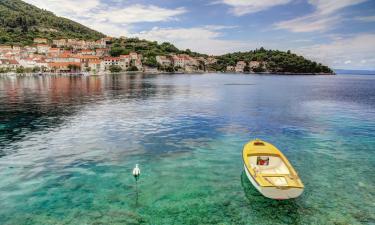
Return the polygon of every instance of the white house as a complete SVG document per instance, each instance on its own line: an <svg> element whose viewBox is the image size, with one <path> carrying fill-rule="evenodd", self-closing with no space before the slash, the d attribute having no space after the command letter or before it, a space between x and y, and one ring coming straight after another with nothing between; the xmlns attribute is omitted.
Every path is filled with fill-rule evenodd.
<svg viewBox="0 0 375 225"><path fill-rule="evenodd" d="M31 58L25 58L21 59L18 61L20 65L21 66L25 68L32 68L36 67L36 63L35 60L34 60Z"/></svg>
<svg viewBox="0 0 375 225"><path fill-rule="evenodd" d="M238 61L240 62L237 62L237 64L235 68L235 72L244 72L244 68L246 67L246 62L242 61Z"/></svg>
<svg viewBox="0 0 375 225"><path fill-rule="evenodd" d="M130 55L122 55L118 56L120 57L119 65L122 69L123 70L127 70L131 65L131 60L132 62Z"/></svg>
<svg viewBox="0 0 375 225"><path fill-rule="evenodd" d="M252 70L254 68L258 68L260 66L260 62L256 61L251 61L249 62L249 66Z"/></svg>
<svg viewBox="0 0 375 225"><path fill-rule="evenodd" d="M163 66L170 66L172 63L172 61L168 58L165 56L156 56L156 59L157 63L158 63Z"/></svg>
<svg viewBox="0 0 375 225"><path fill-rule="evenodd" d="M40 54L47 54L49 52L50 46L46 44L38 44L37 47L37 52Z"/></svg>
<svg viewBox="0 0 375 225"><path fill-rule="evenodd" d="M100 65L101 70L107 70L111 67L109 66L119 66L120 60L120 58L118 57L105 57L101 62L101 67Z"/></svg>
<svg viewBox="0 0 375 225"><path fill-rule="evenodd" d="M57 46L57 47L61 47L66 46L67 42L67 40L65 39L61 39L57 40L53 40L53 44Z"/></svg>

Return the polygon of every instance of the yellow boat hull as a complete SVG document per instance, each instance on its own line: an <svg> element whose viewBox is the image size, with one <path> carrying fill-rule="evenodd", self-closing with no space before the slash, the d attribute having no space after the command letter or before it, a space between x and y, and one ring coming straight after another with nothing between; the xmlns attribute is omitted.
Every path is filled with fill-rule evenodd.
<svg viewBox="0 0 375 225"><path fill-rule="evenodd" d="M263 195L268 198L275 199L290 199L299 197L303 192L304 186L297 173L284 155L276 147L269 143L260 140L256 140L248 143L244 146L243 155L244 167L247 177L254 187Z"/></svg>

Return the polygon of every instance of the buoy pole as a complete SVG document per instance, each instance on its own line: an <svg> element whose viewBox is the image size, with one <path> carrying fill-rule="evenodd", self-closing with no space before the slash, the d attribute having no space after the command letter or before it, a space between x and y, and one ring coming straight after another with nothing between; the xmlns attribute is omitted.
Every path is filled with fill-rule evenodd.
<svg viewBox="0 0 375 225"><path fill-rule="evenodd" d="M135 166L135 168L133 168L133 172L132 173L135 179L136 185L136 205L138 205L138 180L140 177L141 172L139 167L137 163Z"/></svg>

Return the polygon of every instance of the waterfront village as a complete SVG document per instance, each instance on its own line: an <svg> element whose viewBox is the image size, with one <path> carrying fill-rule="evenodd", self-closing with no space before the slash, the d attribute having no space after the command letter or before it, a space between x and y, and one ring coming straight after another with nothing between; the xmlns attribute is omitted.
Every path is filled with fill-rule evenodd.
<svg viewBox="0 0 375 225"><path fill-rule="evenodd" d="M158 67L152 67L143 65L143 55L132 52L126 55L120 55L117 57L110 56L110 47L111 37L106 37L96 41L88 41L73 39L61 39L49 41L43 38L35 38L33 45L21 47L21 46L0 45L0 73L71 73L82 74L86 73L95 74L102 74L110 72L133 71L138 71L150 73L169 72L210 72L208 68L210 64L215 64L218 60L213 57L192 57L186 54L178 54L162 55L156 56ZM247 67L252 68L259 67L259 62L253 61L247 63L243 61L239 61L236 66L227 66L227 72L244 72ZM165 70L172 67L172 71Z"/></svg>

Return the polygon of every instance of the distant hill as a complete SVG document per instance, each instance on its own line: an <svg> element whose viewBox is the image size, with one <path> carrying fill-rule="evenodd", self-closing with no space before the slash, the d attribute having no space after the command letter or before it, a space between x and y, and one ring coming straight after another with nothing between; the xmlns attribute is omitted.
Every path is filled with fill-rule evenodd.
<svg viewBox="0 0 375 225"><path fill-rule="evenodd" d="M227 66L235 66L237 61L246 61L244 62L255 61L262 62L262 65L256 68L256 72L284 73L333 73L333 70L326 66L316 62L307 59L302 56L297 55L288 51L287 52L275 50L268 50L261 48L253 51L243 52L237 52L223 55L217 57L218 59L216 70L225 70L224 68Z"/></svg>
<svg viewBox="0 0 375 225"><path fill-rule="evenodd" d="M100 33L78 23L68 19L56 16L51 12L43 10L19 0L0 0L0 44L20 44L24 45L31 44L36 37L51 39L64 38L75 38L89 40L96 40L105 36L104 34Z"/></svg>
<svg viewBox="0 0 375 225"><path fill-rule="evenodd" d="M88 40L96 40L106 36L105 35L71 20L56 16L51 12L43 10L19 0L0 0L0 44L19 45L28 45L33 43L34 38L46 38L50 40L55 39L64 38ZM245 72L294 73L334 73L329 67L294 54L289 51L285 52L276 50L268 50L261 48L253 51L243 52L237 52L214 57L217 59L217 63L211 63L206 70L215 71L227 71L227 66L235 66L238 61L243 61L246 63ZM154 41L142 40L135 38L114 38L111 43L110 55L117 56L134 52L140 53L144 56L143 63L147 66L158 66L156 59L156 55L185 54L194 57L203 57L207 59L208 55L190 51L189 49L183 50L176 48L173 44L166 42L160 44ZM250 62L255 61L260 64L255 68L251 67Z"/></svg>

